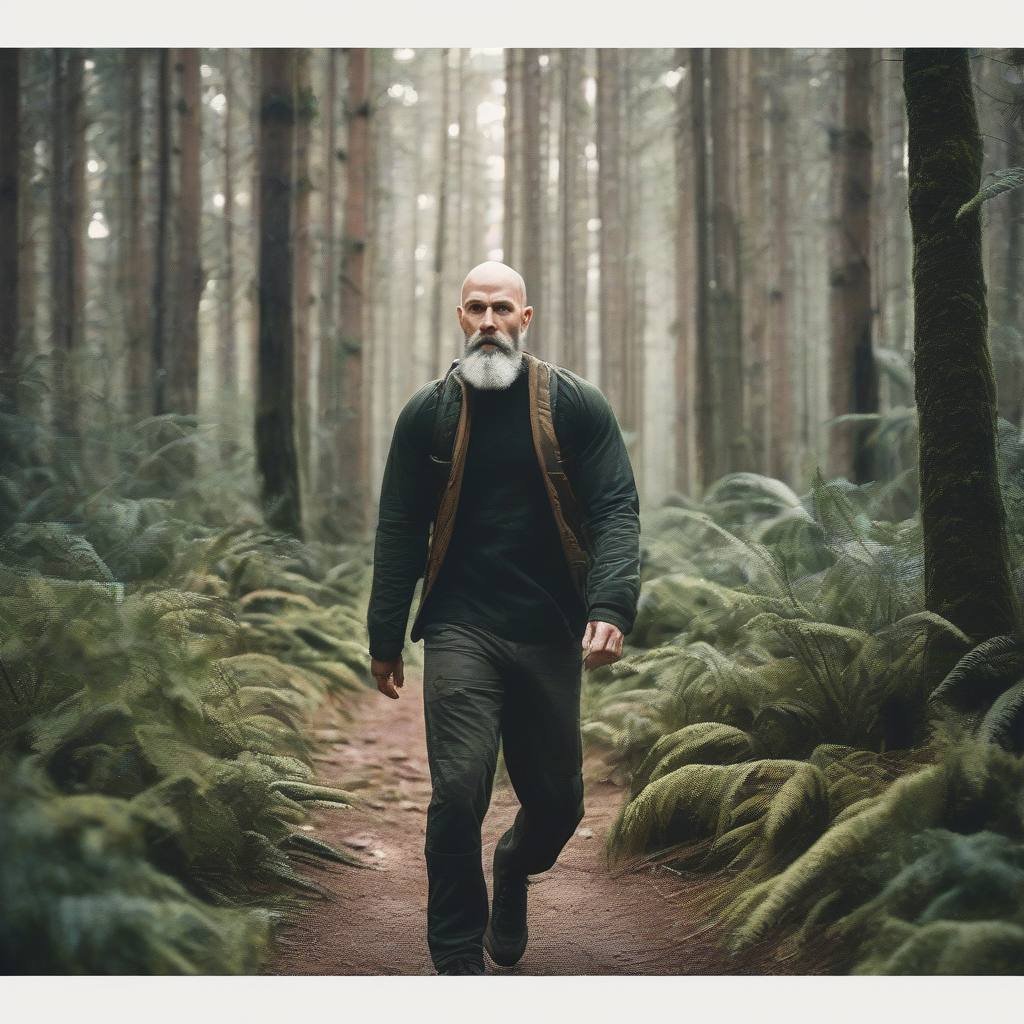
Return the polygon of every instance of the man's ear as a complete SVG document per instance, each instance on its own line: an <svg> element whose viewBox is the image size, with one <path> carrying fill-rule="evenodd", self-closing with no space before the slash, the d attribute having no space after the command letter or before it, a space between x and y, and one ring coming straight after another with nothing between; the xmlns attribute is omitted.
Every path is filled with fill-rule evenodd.
<svg viewBox="0 0 1024 1024"><path fill-rule="evenodd" d="M461 305L457 307L457 315L460 327L464 330L464 326L463 322L464 314L463 307L462 309Z"/></svg>
<svg viewBox="0 0 1024 1024"><path fill-rule="evenodd" d="M521 326L520 328L521 332L525 332L528 327L533 315L533 306L528 306L523 310Z"/></svg>

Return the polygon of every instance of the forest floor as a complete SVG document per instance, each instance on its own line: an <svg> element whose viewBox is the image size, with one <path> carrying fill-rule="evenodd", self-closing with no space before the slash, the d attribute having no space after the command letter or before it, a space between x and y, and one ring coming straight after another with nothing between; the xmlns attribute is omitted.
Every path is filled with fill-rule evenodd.
<svg viewBox="0 0 1024 1024"><path fill-rule="evenodd" d="M373 866L370 870L309 864L302 872L332 894L326 899L312 901L279 936L276 955L264 972L285 975L432 975L426 940L426 873L423 848L430 783L426 754L420 677L410 669L399 701L367 693L350 723L333 703L327 701L313 725L319 782L356 791L364 801L359 808L315 810L311 834L357 854ZM608 871L604 850L605 837L623 802L624 788L612 781L599 754L587 753L584 765L586 815L553 868L532 880L529 892L529 944L519 965L505 970L486 960L488 975L621 975L824 974L837 969L821 948L811 957L777 959L774 949L764 947L735 959L722 952L718 931L677 904L683 897L689 905L715 881L651 867L628 875ZM507 777L498 777L483 831L483 861L490 892L493 848L519 807Z"/></svg>

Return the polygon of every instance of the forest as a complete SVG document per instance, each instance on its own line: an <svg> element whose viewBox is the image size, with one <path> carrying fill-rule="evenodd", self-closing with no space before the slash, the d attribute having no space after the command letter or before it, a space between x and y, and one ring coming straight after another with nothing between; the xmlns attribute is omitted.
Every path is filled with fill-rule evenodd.
<svg viewBox="0 0 1024 1024"><path fill-rule="evenodd" d="M407 400L464 352L456 309L466 272L487 259L518 269L535 312L525 347L600 387L615 412L641 498L641 598L622 661L584 673L582 711L587 815L550 877L531 889L531 948L511 974L1022 974L1024 958L1024 49L602 48L0 49L0 968L4 974L426 974L424 816L429 798L417 645L407 642L408 692L396 708L376 693L365 626L381 480L396 421ZM484 850L516 807L500 766Z"/></svg>

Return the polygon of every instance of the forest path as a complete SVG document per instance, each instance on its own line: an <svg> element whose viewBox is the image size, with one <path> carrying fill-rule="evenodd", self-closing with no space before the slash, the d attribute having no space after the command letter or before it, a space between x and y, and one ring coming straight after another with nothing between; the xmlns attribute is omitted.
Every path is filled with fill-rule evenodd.
<svg viewBox="0 0 1024 1024"><path fill-rule="evenodd" d="M298 916L294 926L281 931L276 955L266 973L315 975L420 975L433 973L426 944L426 872L422 849L430 791L419 675L409 672L399 701L368 693L349 724L329 701L314 723L320 783L354 789L367 801L359 809L314 811L314 836L356 853L375 865L372 871L334 865L302 867L303 873L334 894L329 900L316 900ZM529 945L520 963L510 970L498 968L487 958L488 975L699 974L759 973L759 965L748 957L730 961L720 952L713 935L672 904L683 890L695 884L665 872L611 876L605 861L604 840L624 798L624 790L607 779L608 769L597 756L587 755L584 766L586 815L552 870L536 878L530 888ZM507 780L496 781L491 806L483 827L483 857L489 892L494 845L513 819L519 804Z"/></svg>

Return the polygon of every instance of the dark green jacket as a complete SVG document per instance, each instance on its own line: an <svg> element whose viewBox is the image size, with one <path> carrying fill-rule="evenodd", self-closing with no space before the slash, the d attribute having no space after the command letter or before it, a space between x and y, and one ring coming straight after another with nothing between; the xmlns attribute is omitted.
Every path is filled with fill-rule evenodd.
<svg viewBox="0 0 1024 1024"><path fill-rule="evenodd" d="M588 620L609 621L628 633L634 622L639 591L639 504L630 463L614 414L600 390L567 370L555 371L553 424L559 466L565 470L583 527L562 515L557 493L552 495L553 516L564 534L567 518L574 528L567 533L566 558L571 561L577 539L589 563L584 584ZM463 405L448 482L439 502L437 470L430 457L437 409L443 382L434 381L420 389L407 404L397 421L382 484L368 619L371 655L387 661L401 654L415 585L426 572L425 596L436 576L453 527L461 480L460 449L464 452L471 426L472 388L461 386L467 398ZM555 369L527 355L530 372ZM411 633L413 641L421 638L419 615ZM545 473L545 454L538 439L538 459ZM531 414L538 412L531 379ZM559 478L548 464L547 481Z"/></svg>

